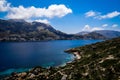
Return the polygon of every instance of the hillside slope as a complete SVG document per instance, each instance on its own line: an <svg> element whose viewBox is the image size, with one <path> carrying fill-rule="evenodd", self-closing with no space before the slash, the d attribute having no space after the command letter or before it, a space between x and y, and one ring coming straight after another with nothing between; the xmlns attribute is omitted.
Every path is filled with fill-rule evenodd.
<svg viewBox="0 0 120 80"><path fill-rule="evenodd" d="M62 67L54 68L51 67L47 69L39 67L34 68L27 72L19 73L14 73L10 76L4 79L7 80L14 80L18 79L19 80L23 79L28 80L119 80L120 78L120 44L120 38L116 38L114 39L105 41L96 43L94 44L88 45L81 47L74 48L72 49L66 50L66 52L73 53L73 54L78 53L76 54L82 57L80 59L76 59L72 62L71 63L67 63L66 66Z"/></svg>
<svg viewBox="0 0 120 80"><path fill-rule="evenodd" d="M15 20L11 19L9 20L0 20L0 41L35 41L46 40L50 40L65 39L80 39L81 37L82 36L69 35L60 31L59 31L55 29L50 25L38 22L27 22L23 20Z"/></svg>
<svg viewBox="0 0 120 80"><path fill-rule="evenodd" d="M87 34L84 34L83 37L85 39L109 39L101 34L95 32L91 32Z"/></svg>
<svg viewBox="0 0 120 80"><path fill-rule="evenodd" d="M98 33L94 32L88 34L82 35L74 34L70 34L64 33L60 31L55 29L50 25L38 22L27 22L24 20L20 19L16 19L4 20L0 19L0 41L34 41L49 40L63 40L63 39L65 40L70 39L68 40L79 39L107 39L106 37Z"/></svg>
<svg viewBox="0 0 120 80"><path fill-rule="evenodd" d="M76 34L77 35L81 35L86 37L95 38L104 38L108 39L120 37L120 32L119 31L107 30L98 30L90 32L83 31Z"/></svg>
<svg viewBox="0 0 120 80"><path fill-rule="evenodd" d="M120 32L119 31L107 30L100 30L96 31L93 31L100 34L106 37L107 38L113 38L120 37Z"/></svg>

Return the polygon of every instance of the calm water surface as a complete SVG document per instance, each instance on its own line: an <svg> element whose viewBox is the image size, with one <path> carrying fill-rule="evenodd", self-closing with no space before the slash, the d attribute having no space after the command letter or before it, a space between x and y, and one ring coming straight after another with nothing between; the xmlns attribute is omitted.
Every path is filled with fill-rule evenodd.
<svg viewBox="0 0 120 80"><path fill-rule="evenodd" d="M14 71L16 71L20 72L36 66L40 66L39 65L43 67L54 66L58 66L70 61L72 61L74 58L75 57L71 54L64 53L64 50L75 47L82 46L88 44L90 44L101 41L102 40L57 40L55 41L38 42L0 42L0 74L8 74Z"/></svg>

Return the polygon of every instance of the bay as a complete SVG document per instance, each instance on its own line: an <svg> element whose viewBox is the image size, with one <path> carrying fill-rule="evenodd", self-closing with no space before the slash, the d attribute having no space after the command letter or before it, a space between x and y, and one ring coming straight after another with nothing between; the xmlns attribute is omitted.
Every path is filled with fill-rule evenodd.
<svg viewBox="0 0 120 80"><path fill-rule="evenodd" d="M29 69L36 66L40 66L44 67L55 66L63 65L68 62L74 60L75 57L71 54L65 53L64 50L71 48L77 47L79 46L83 46L89 44L95 43L100 41L102 40L56 40L54 41L50 41L34 42L0 42L0 75L7 74L9 74L13 72L21 72Z"/></svg>

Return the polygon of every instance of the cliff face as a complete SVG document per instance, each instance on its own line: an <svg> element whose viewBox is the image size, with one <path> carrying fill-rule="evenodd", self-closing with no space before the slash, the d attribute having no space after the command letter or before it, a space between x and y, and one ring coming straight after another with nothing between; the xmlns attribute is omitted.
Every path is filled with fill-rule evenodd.
<svg viewBox="0 0 120 80"><path fill-rule="evenodd" d="M81 58L80 59L76 59L72 62L71 63L67 63L67 65L63 67L55 68L51 68L46 69L39 67L34 68L27 72L19 73L14 73L10 76L4 79L9 80L23 79L30 80L28 79L33 80L119 80L120 78L120 44L120 38L116 38L114 39L105 41L96 43L94 44L88 45L81 47L79 47L71 49L65 51L71 53L77 52L79 54L76 54L81 56Z"/></svg>

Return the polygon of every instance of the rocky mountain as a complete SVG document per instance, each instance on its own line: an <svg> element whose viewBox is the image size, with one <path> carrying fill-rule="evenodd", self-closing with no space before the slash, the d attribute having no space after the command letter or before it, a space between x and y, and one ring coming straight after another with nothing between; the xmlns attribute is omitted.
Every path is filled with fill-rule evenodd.
<svg viewBox="0 0 120 80"><path fill-rule="evenodd" d="M65 66L61 67L52 67L48 68L36 67L26 72L19 73L15 73L15 72L11 74L11 76L5 78L5 80L119 80L120 78L120 44L120 37L111 40L107 40L102 42L95 43L93 44L80 47L69 49L64 52L67 52L73 54L76 56L76 59L70 63L67 63Z"/></svg>
<svg viewBox="0 0 120 80"><path fill-rule="evenodd" d="M26 22L25 20L19 19L2 20L1 20L0 18L0 41L34 41L49 40L61 40L65 39L64 40L70 39L74 40L72 39L106 39L106 37L100 34L95 32L88 34L81 35L75 34L67 34L53 28L51 25L38 22Z"/></svg>
<svg viewBox="0 0 120 80"><path fill-rule="evenodd" d="M89 33L91 33L87 31L83 31L75 34L78 35L84 35Z"/></svg>
<svg viewBox="0 0 120 80"><path fill-rule="evenodd" d="M97 35L99 36L100 34L100 38L102 36L107 39L116 38L116 37L120 37L120 32L119 31L107 30L98 30L96 31L88 32L84 31L77 33L77 35L81 35L86 36L87 35L88 36L92 35L92 37L94 37L98 38Z"/></svg>
<svg viewBox="0 0 120 80"><path fill-rule="evenodd" d="M120 37L120 32L118 31L106 30L100 30L96 31L93 31L100 34L106 37L107 38L113 38Z"/></svg>
<svg viewBox="0 0 120 80"><path fill-rule="evenodd" d="M106 37L96 32L92 32L82 35L83 37L83 39L108 39Z"/></svg>
<svg viewBox="0 0 120 80"><path fill-rule="evenodd" d="M22 20L16 19L11 19L9 20L0 20L0 41L35 41L46 40L50 40L65 39L80 39L83 37L81 36L73 35L69 35L60 31L59 31L55 29L50 25L38 22L27 22L21 19Z"/></svg>

